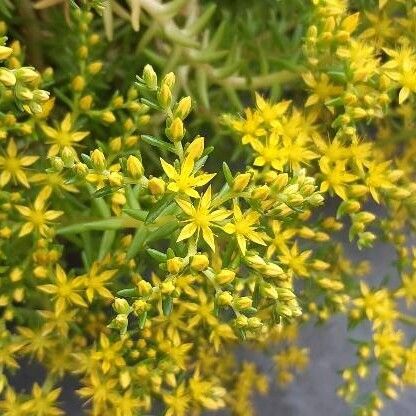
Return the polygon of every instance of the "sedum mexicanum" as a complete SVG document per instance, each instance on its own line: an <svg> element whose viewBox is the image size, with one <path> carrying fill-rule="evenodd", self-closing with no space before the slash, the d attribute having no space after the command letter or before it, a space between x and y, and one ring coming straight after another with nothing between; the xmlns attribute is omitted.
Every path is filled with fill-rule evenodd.
<svg viewBox="0 0 416 416"><path fill-rule="evenodd" d="M221 140L228 141L230 153L217 155L211 141L187 125L199 117L191 96L177 97L173 72L160 77L148 64L135 84L122 93L100 94L103 87L100 35L92 32L91 13L80 10L71 12L77 44L72 49L73 72L56 77L50 68L40 73L23 65L24 54L18 42L0 45L1 114L0 199L0 273L0 408L3 415L50 416L64 414L60 407L61 381L66 374L77 375L81 385L76 393L85 401L86 414L124 416L145 414L161 407L168 416L194 415L224 407L239 415L253 415L252 394L268 392L269 377L252 362L236 359L235 349L240 344L272 356L279 384L288 384L308 363L308 350L296 344L303 322L324 322L338 314L346 315L351 326L370 323L369 338L357 340L357 363L343 370L339 395L352 402L358 415L379 415L385 399L397 398L402 386L416 384L416 348L411 336L416 320L411 311L416 297L416 248L412 247L416 202L413 132L416 57L412 32L415 9L412 2L385 1L360 12L351 12L345 0L315 0L311 3L310 24L304 39L304 66L297 76L305 82L290 99L271 102L258 92L254 104L241 115L223 115ZM347 232L351 244L367 250L377 239L389 243L396 256L396 278L377 284L366 279L371 265L367 262L353 263L344 252L343 231ZM12 377L25 357L31 357L46 368L47 376L25 393L14 390ZM358 395L362 378L371 383L375 373L375 384L370 394ZM379 31L379 23L398 22ZM42 89L53 85L53 98Z"/></svg>

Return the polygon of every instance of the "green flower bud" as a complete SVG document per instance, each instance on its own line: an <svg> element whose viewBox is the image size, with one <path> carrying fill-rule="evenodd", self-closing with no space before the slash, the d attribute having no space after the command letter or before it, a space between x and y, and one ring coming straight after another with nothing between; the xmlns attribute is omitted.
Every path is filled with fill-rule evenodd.
<svg viewBox="0 0 416 416"><path fill-rule="evenodd" d="M152 90L156 90L157 88L157 76L152 66L147 64L144 68L142 77L147 87Z"/></svg>
<svg viewBox="0 0 416 416"><path fill-rule="evenodd" d="M120 298L115 298L113 305L114 310L119 314L128 314L130 311L130 306L126 299Z"/></svg>

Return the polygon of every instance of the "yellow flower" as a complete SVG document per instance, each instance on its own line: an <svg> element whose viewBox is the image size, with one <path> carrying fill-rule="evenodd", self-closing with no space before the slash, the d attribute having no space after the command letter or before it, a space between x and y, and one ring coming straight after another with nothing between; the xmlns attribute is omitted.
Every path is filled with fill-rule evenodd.
<svg viewBox="0 0 416 416"><path fill-rule="evenodd" d="M379 193L379 189L384 189L391 188L393 185L389 178L389 167L391 163L389 160L385 162L378 163L376 162L372 162L367 165L368 170L365 178L365 182L368 187L373 198L377 203L380 203Z"/></svg>
<svg viewBox="0 0 416 416"><path fill-rule="evenodd" d="M48 223L55 220L63 214L63 211L51 210L46 210L45 204L51 193L51 188L47 186L40 191L34 203L32 208L20 205L16 205L16 208L19 212L27 221L22 227L19 234L19 237L25 236L35 230L37 230L44 237L48 236L49 228Z"/></svg>
<svg viewBox="0 0 416 416"><path fill-rule="evenodd" d="M304 81L307 85L312 91L312 94L308 98L305 104L305 108L306 107L320 103L323 104L330 99L337 96L341 95L343 91L342 87L334 85L330 83L328 75L324 73L320 74L320 77L315 77L310 72L302 75Z"/></svg>
<svg viewBox="0 0 416 416"><path fill-rule="evenodd" d="M82 275L77 278L81 281L83 286L87 288L86 291L86 295L89 302L91 303L94 297L94 293L97 292L99 296L108 299L112 299L113 297L112 293L105 287L106 282L112 278L117 272L117 270L107 270L99 273L99 262L94 262L90 269L87 273Z"/></svg>
<svg viewBox="0 0 416 416"><path fill-rule="evenodd" d="M293 238L296 233L296 229L291 228L283 229L282 222L276 220L272 220L271 226L273 233L273 237L268 247L266 255L269 259L273 256L276 250L280 252L287 248L287 242Z"/></svg>
<svg viewBox="0 0 416 416"><path fill-rule="evenodd" d="M55 129L45 124L40 125L43 131L47 136L51 140L47 140L46 143L51 143L51 147L49 148L47 156L49 157L56 156L63 148L67 146L71 148L88 136L90 132L84 131L71 131L73 125L71 119L71 114L68 113L62 121L59 128Z"/></svg>
<svg viewBox="0 0 416 416"><path fill-rule="evenodd" d="M253 149L259 154L254 161L254 166L272 166L275 170L282 171L286 160L282 151L282 145L280 137L277 132L272 132L269 136L264 139L264 142L259 139L256 139L251 142Z"/></svg>
<svg viewBox="0 0 416 416"><path fill-rule="evenodd" d="M186 416L187 412L189 408L189 403L191 399L188 393L185 389L185 383L181 383L176 389L173 393L169 394L167 393L162 396L164 401L167 406L167 410L164 416Z"/></svg>
<svg viewBox="0 0 416 416"><path fill-rule="evenodd" d="M402 284L401 286L397 291L395 295L398 297L404 297L406 301L406 305L409 307L416 299L416 272L411 275L405 274L402 275Z"/></svg>
<svg viewBox="0 0 416 416"><path fill-rule="evenodd" d="M178 199L176 201L186 215L191 219L184 221L189 223L184 226L177 240L178 242L189 238L197 232L197 238L198 240L200 230L202 233L202 237L214 252L215 250L215 244L214 235L211 229L211 227L219 225L214 223L220 222L226 219L231 213L224 209L219 209L212 212L211 201L211 185L200 199L196 208L189 202Z"/></svg>
<svg viewBox="0 0 416 416"><path fill-rule="evenodd" d="M68 183L67 179L61 174L57 172L48 172L46 173L37 173L33 174L30 178L30 183L40 184L44 184L45 186L49 186L55 191L65 191L74 193L78 193L79 191L75 185Z"/></svg>
<svg viewBox="0 0 416 416"><path fill-rule="evenodd" d="M85 386L76 391L83 398L87 398L92 401L93 415L96 416L103 414L108 407L104 405L108 402L114 402L116 395L116 388L118 381L116 378L108 378L104 377L96 372L94 372L84 381Z"/></svg>
<svg viewBox="0 0 416 416"><path fill-rule="evenodd" d="M132 393L134 392L130 389L121 395L115 396L114 401L114 406L116 410L116 416L135 416L139 413L138 410L143 404L142 400Z"/></svg>
<svg viewBox="0 0 416 416"><path fill-rule="evenodd" d="M246 118L241 120L231 120L231 127L236 131L243 134L241 139L243 144L250 144L258 137L262 136L266 134L266 130L261 127L262 120L261 116L257 113L253 113L251 109L246 109L245 114Z"/></svg>
<svg viewBox="0 0 416 416"><path fill-rule="evenodd" d="M2 410L2 416L29 416L29 412L24 408L24 403L22 403L21 399L17 397L16 393L11 387L7 388L3 401L2 399L0 402L0 410Z"/></svg>
<svg viewBox="0 0 416 416"><path fill-rule="evenodd" d="M312 254L312 250L307 250L300 252L296 242L290 249L287 247L283 247L282 254L278 257L281 262L289 267L291 272L297 275L305 277L309 275L307 264L307 260Z"/></svg>
<svg viewBox="0 0 416 416"><path fill-rule="evenodd" d="M27 410L34 414L38 416L57 416L65 414L62 410L55 406L56 401L60 395L61 389L59 388L49 391L44 391L36 382L32 389L32 396L33 398L26 402L23 407Z"/></svg>
<svg viewBox="0 0 416 416"><path fill-rule="evenodd" d="M387 325L396 319L398 313L395 309L395 307L388 290L386 289L382 289L375 291L371 291L365 283L361 282L360 285L361 293L361 297L354 300L354 304L361 310L362 310L370 321L372 321L375 328L379 327L381 325Z"/></svg>
<svg viewBox="0 0 416 416"><path fill-rule="evenodd" d="M123 346L123 339L116 342L111 342L105 334L101 333L100 338L100 350L94 352L93 359L101 363L101 368L104 374L108 373L109 370L116 367L121 367L125 366L125 361L120 351Z"/></svg>
<svg viewBox="0 0 416 416"><path fill-rule="evenodd" d="M48 284L37 286L40 290L46 293L54 295L56 299L55 306L55 310L58 315L63 312L68 304L74 304L83 307L87 307L87 304L81 296L76 292L82 285L82 279L78 278L68 280L66 273L61 266L57 263L55 273L55 284Z"/></svg>
<svg viewBox="0 0 416 416"><path fill-rule="evenodd" d="M189 381L189 389L190 393L194 400L201 404L205 408L212 410L216 410L221 408L225 406L225 402L223 398L226 394L226 390L220 386L216 386L213 381L201 379L198 369Z"/></svg>
<svg viewBox="0 0 416 416"><path fill-rule="evenodd" d="M236 234L237 242L243 255L247 252L246 251L247 239L261 245L266 245L263 234L255 230L255 225L259 224L260 214L254 211L249 210L243 214L240 208L237 204L234 204L233 212L234 218L233 223L229 223L224 226L224 231L229 234Z"/></svg>
<svg viewBox="0 0 416 416"><path fill-rule="evenodd" d="M346 200L347 198L347 185L357 179L357 178L354 174L346 172L346 160L339 160L331 165L329 159L324 156L319 162L319 164L321 171L324 175L325 180L321 184L320 188L321 192L325 192L329 189L333 189L334 191L341 199Z"/></svg>
<svg viewBox="0 0 416 416"><path fill-rule="evenodd" d="M168 163L161 158L160 160L163 169L170 181L167 188L169 190L176 193L183 193L191 197L199 198L199 193L193 188L202 186L208 183L216 174L202 174L195 176L196 175L193 171L195 165L194 162L194 154L190 153L184 160L178 172L174 166Z"/></svg>
<svg viewBox="0 0 416 416"><path fill-rule="evenodd" d="M275 126L278 122L277 120L285 114L291 102L292 101L281 101L275 104L272 104L264 100L262 96L256 93L256 105L259 111L255 114L257 115L259 114L263 122L271 126Z"/></svg>
<svg viewBox="0 0 416 416"><path fill-rule="evenodd" d="M19 158L17 152L17 147L13 139L10 139L7 147L5 156L0 156L0 168L1 172L0 177L0 187L4 187L10 180L12 177L14 181L17 181L29 189L29 183L27 177L25 173L24 168L29 166L36 162L40 158L37 156L24 156Z"/></svg>

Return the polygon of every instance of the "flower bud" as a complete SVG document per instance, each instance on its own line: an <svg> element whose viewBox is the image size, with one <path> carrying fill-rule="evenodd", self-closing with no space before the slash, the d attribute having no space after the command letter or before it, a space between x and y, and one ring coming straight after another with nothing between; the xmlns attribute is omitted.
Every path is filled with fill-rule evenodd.
<svg viewBox="0 0 416 416"><path fill-rule="evenodd" d="M125 314L118 314L113 320L110 325L110 327L114 328L119 330L122 334L126 332L128 324L128 316Z"/></svg>
<svg viewBox="0 0 416 416"><path fill-rule="evenodd" d="M88 69L89 73L94 75L100 72L103 66L103 64L101 61L97 61L88 65Z"/></svg>
<svg viewBox="0 0 416 416"><path fill-rule="evenodd" d="M318 193L315 193L308 198L308 202L313 206L317 206L321 205L324 201L324 199L322 195Z"/></svg>
<svg viewBox="0 0 416 416"><path fill-rule="evenodd" d="M252 198L258 200L262 200L266 199L269 196L270 192L270 188L266 185L264 185L260 187L254 189L251 195Z"/></svg>
<svg viewBox="0 0 416 416"><path fill-rule="evenodd" d="M230 292L223 292L218 295L217 300L218 305L222 306L231 305L233 298Z"/></svg>
<svg viewBox="0 0 416 416"><path fill-rule="evenodd" d="M250 181L251 177L251 174L249 173L243 173L245 174L241 174L237 175L234 179L233 186L233 191L236 192L242 192L247 186Z"/></svg>
<svg viewBox="0 0 416 416"><path fill-rule="evenodd" d="M218 284L223 285L230 283L234 280L235 276L235 272L231 271L233 270L226 269L224 269L215 275L215 280Z"/></svg>
<svg viewBox="0 0 416 416"><path fill-rule="evenodd" d="M0 68L0 82L7 87L10 87L15 85L16 83L16 78L13 72L5 68Z"/></svg>
<svg viewBox="0 0 416 416"><path fill-rule="evenodd" d="M109 183L112 185L117 186L122 186L123 182L123 176L118 172L110 172L108 176Z"/></svg>
<svg viewBox="0 0 416 416"><path fill-rule="evenodd" d="M155 177L148 180L148 188L151 194L156 196L159 195L163 194L165 191L166 186L165 182L162 179Z"/></svg>
<svg viewBox="0 0 416 416"><path fill-rule="evenodd" d="M79 102L79 107L80 105L81 110L86 111L90 110L92 106L93 100L92 96L90 95L86 95L81 98Z"/></svg>
<svg viewBox="0 0 416 416"><path fill-rule="evenodd" d="M139 299L135 301L134 302L132 306L135 313L139 315L145 312L149 309L149 306L146 301L142 300L143 299Z"/></svg>
<svg viewBox="0 0 416 416"><path fill-rule="evenodd" d="M100 117L102 121L108 124L111 124L115 122L116 120L115 116L114 115L111 111L104 111L101 115L101 117Z"/></svg>
<svg viewBox="0 0 416 416"><path fill-rule="evenodd" d="M128 314L130 311L130 306L126 299L116 297L113 304L113 309L119 314Z"/></svg>
<svg viewBox="0 0 416 416"><path fill-rule="evenodd" d="M74 165L74 169L77 176L81 177L85 177L89 172L88 166L85 164L81 162L79 162Z"/></svg>
<svg viewBox="0 0 416 416"><path fill-rule="evenodd" d="M192 105L192 101L191 97L187 96L188 97L183 97L178 103L176 108L174 112L175 117L178 117L183 120L188 116L191 110Z"/></svg>
<svg viewBox="0 0 416 416"><path fill-rule="evenodd" d="M166 84L162 84L161 88L159 90L157 95L158 101L160 105L163 109L169 108L172 100L172 95L171 91L167 85Z"/></svg>
<svg viewBox="0 0 416 416"><path fill-rule="evenodd" d="M42 102L49 100L49 92L44 90L37 89L33 91L33 98L35 101Z"/></svg>
<svg viewBox="0 0 416 416"><path fill-rule="evenodd" d="M33 92L29 90L29 89L18 84L15 91L16 97L20 100L25 101L29 101L33 99Z"/></svg>
<svg viewBox="0 0 416 416"><path fill-rule="evenodd" d="M166 265L167 263L167 268L168 272L173 274L177 274L183 269L184 265L183 259L179 257L174 257L172 258L167 260Z"/></svg>
<svg viewBox="0 0 416 416"><path fill-rule="evenodd" d="M172 280L170 279L165 281L160 284L160 289L161 293L165 295L169 295L173 293L175 289L175 285L174 285Z"/></svg>
<svg viewBox="0 0 416 416"><path fill-rule="evenodd" d="M0 60L4 60L6 59L12 54L13 50L12 48L4 46L0 46Z"/></svg>
<svg viewBox="0 0 416 416"><path fill-rule="evenodd" d="M37 72L31 68L27 67L22 67L17 70L15 74L16 74L16 78L26 83L30 83L37 80L40 76L38 72Z"/></svg>
<svg viewBox="0 0 416 416"><path fill-rule="evenodd" d="M204 150L204 137L198 136L189 144L189 145L186 150L189 155L192 159L196 159L200 158Z"/></svg>
<svg viewBox="0 0 416 416"><path fill-rule="evenodd" d="M57 172L61 172L64 169L65 165L62 159L63 158L57 157L53 157L51 160L51 165L53 169Z"/></svg>
<svg viewBox="0 0 416 416"><path fill-rule="evenodd" d="M270 298L275 300L278 299L279 296L277 291L275 287L270 284L264 284L261 288L261 292L265 297Z"/></svg>
<svg viewBox="0 0 416 416"><path fill-rule="evenodd" d="M100 171L104 170L106 166L106 160L104 155L99 149L95 149L95 150L91 152L91 158L94 168Z"/></svg>
<svg viewBox="0 0 416 416"><path fill-rule="evenodd" d="M143 166L140 160L136 157L132 155L130 155L127 160L127 169L129 174L135 179L136 179L140 178L143 174L144 170L143 171Z"/></svg>
<svg viewBox="0 0 416 416"><path fill-rule="evenodd" d="M72 167L77 157L76 151L71 147L70 146L66 146L62 149L61 156L62 160L66 168L67 167Z"/></svg>
<svg viewBox="0 0 416 416"><path fill-rule="evenodd" d="M152 285L148 282L144 280L140 280L137 284L138 289L141 296L148 296L152 291Z"/></svg>
<svg viewBox="0 0 416 416"><path fill-rule="evenodd" d="M252 307L252 299L246 296L235 299L233 302L233 306L238 310L243 310Z"/></svg>
<svg viewBox="0 0 416 416"><path fill-rule="evenodd" d="M261 327L262 325L262 323L260 319L256 317L250 317L252 318L248 318L248 327L252 329L256 329Z"/></svg>
<svg viewBox="0 0 416 416"><path fill-rule="evenodd" d="M165 132L169 139L173 142L178 142L182 140L184 136L185 132L182 120L180 118L176 117L177 118L174 118L171 124L168 128L165 129Z"/></svg>
<svg viewBox="0 0 416 416"><path fill-rule="evenodd" d="M162 81L162 85L166 85L170 88L168 89L172 89L175 83L176 79L175 75L173 72L169 72L169 73L165 75Z"/></svg>
<svg viewBox="0 0 416 416"><path fill-rule="evenodd" d="M248 326L248 318L246 316L242 315L240 315L235 321L235 325L239 328L244 328Z"/></svg>
<svg viewBox="0 0 416 416"><path fill-rule="evenodd" d="M85 80L81 75L77 75L73 80L72 82L72 86L73 90L77 92L81 92L85 87Z"/></svg>
<svg viewBox="0 0 416 416"><path fill-rule="evenodd" d="M157 88L157 76L152 66L147 64L144 68L142 77L147 87L152 90L156 90Z"/></svg>
<svg viewBox="0 0 416 416"><path fill-rule="evenodd" d="M202 271L206 269L209 265L209 260L207 256L203 254L196 254L198 255L194 255L191 261L191 268L196 271Z"/></svg>

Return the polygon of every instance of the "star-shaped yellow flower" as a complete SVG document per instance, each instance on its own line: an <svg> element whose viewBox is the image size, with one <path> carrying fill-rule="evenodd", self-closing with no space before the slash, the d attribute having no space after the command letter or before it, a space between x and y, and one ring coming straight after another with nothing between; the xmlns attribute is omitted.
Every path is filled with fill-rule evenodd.
<svg viewBox="0 0 416 416"><path fill-rule="evenodd" d="M246 253L247 239L261 245L266 245L263 234L255 230L257 224L259 224L260 214L254 211L249 210L243 214L239 206L235 203L233 211L234 217L234 222L226 224L224 228L224 231L229 234L236 234L237 242L241 251L243 255Z"/></svg>
<svg viewBox="0 0 416 416"><path fill-rule="evenodd" d="M73 124L71 120L71 115L68 113L60 124L60 128L55 129L45 124L44 123L41 127L43 131L49 138L46 142L51 144L47 156L50 157L55 156L66 146L72 148L90 134L86 131L71 131L73 127Z"/></svg>
<svg viewBox="0 0 416 416"><path fill-rule="evenodd" d="M15 141L11 138L7 147L5 156L0 156L0 168L1 172L0 177L0 187L4 187L13 177L13 181L17 181L29 189L29 183L26 175L24 171L24 168L29 166L36 162L39 158L38 156L25 156L19 157L17 151L17 147Z"/></svg>
<svg viewBox="0 0 416 416"><path fill-rule="evenodd" d="M19 212L27 221L22 227L19 234L19 237L25 236L35 230L37 230L43 237L47 236L49 229L48 223L60 217L63 213L62 211L52 210L46 210L46 202L51 194L52 188L48 186L42 189L35 200L32 208L20 205L16 205L16 208Z"/></svg>
<svg viewBox="0 0 416 416"><path fill-rule="evenodd" d="M187 215L191 218L185 221L189 223L184 226L177 240L180 241L190 238L197 232L197 239L201 230L203 238L213 251L215 251L215 242L214 235L211 229L214 226L218 226L218 222L221 222L231 215L231 213L224 209L220 209L212 211L211 202L211 187L208 188L204 195L200 199L196 208L189 202L178 199L176 201L186 215Z"/></svg>
<svg viewBox="0 0 416 416"><path fill-rule="evenodd" d="M191 197L199 198L199 193L193 188L200 187L208 183L216 174L203 174L197 175L193 172L195 164L194 161L194 154L190 153L184 160L178 171L176 170L174 166L168 163L161 158L161 164L163 169L170 181L167 188L169 190L176 193L183 193Z"/></svg>

